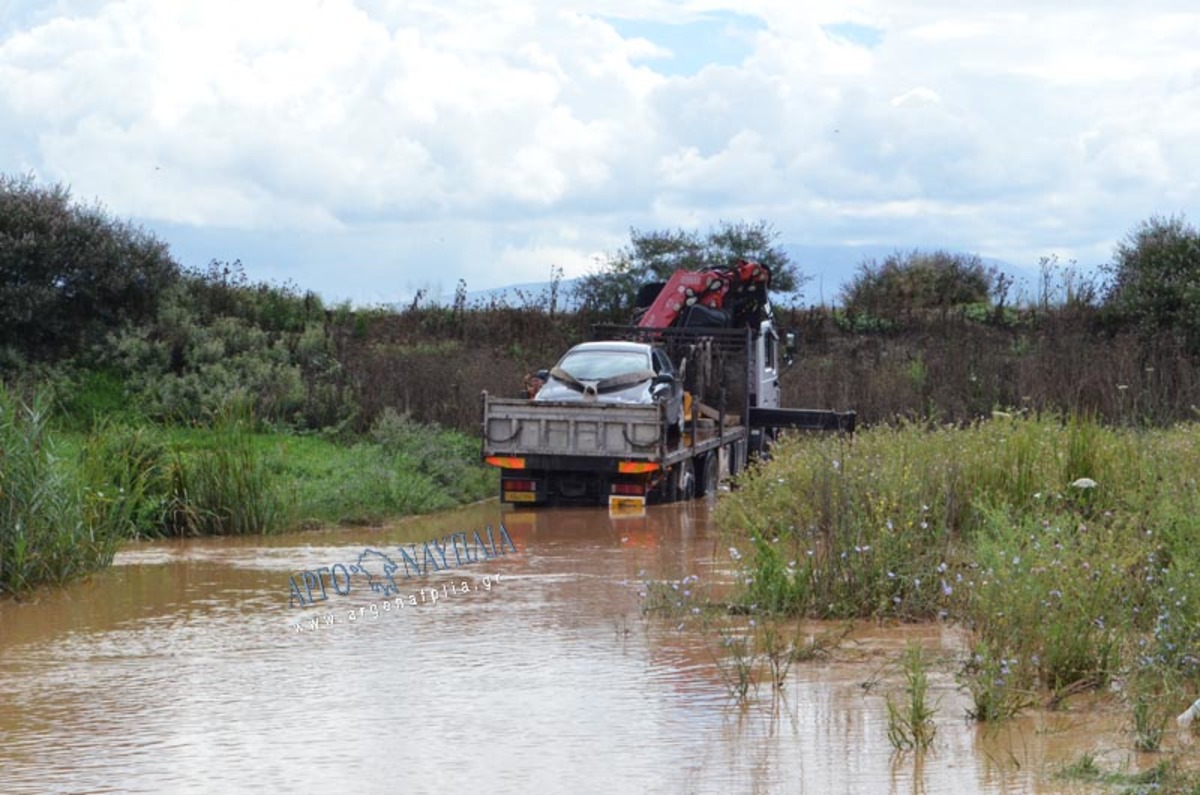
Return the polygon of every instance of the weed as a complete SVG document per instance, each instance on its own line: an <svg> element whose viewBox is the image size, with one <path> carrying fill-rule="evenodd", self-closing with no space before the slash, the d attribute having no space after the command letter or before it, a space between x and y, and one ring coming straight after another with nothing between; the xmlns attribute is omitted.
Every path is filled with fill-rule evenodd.
<svg viewBox="0 0 1200 795"><path fill-rule="evenodd" d="M1084 753L1074 762L1064 767L1059 773L1060 778L1089 782L1097 781L1102 776L1102 772L1093 754Z"/></svg>
<svg viewBox="0 0 1200 795"><path fill-rule="evenodd" d="M996 722L1016 716L1032 705L1033 700L1025 686L1029 678L1028 672L1020 667L1019 660L999 658L986 643L981 643L964 666L961 676L972 699L972 704L967 713L968 717L979 722Z"/></svg>
<svg viewBox="0 0 1200 795"><path fill-rule="evenodd" d="M1135 671L1127 684L1135 749L1146 752L1159 751L1168 726L1175 716L1180 702L1186 699L1180 686L1179 677L1176 671L1152 665Z"/></svg>
<svg viewBox="0 0 1200 795"><path fill-rule="evenodd" d="M647 580L642 584L643 589L640 594L643 614L656 614L668 618L681 616L689 614L693 607L691 594L688 588L690 581L683 583L683 589L680 583L660 580Z"/></svg>
<svg viewBox="0 0 1200 795"><path fill-rule="evenodd" d="M1104 770L1092 754L1084 753L1075 761L1059 770L1056 775L1058 779L1087 783L1099 784L1124 793L1175 793L1179 795L1194 795L1200 791L1200 779L1195 772L1184 770L1172 759L1165 759L1145 770L1133 772L1126 769Z"/></svg>
<svg viewBox="0 0 1200 795"><path fill-rule="evenodd" d="M1104 427L1088 416L1031 418L999 412L994 419L963 428L927 427L911 424L860 431L852 446L839 439L811 437L780 442L770 463L752 468L738 480L738 489L717 505L717 517L734 547L747 551L737 600L769 615L827 618L877 617L955 621L967 631L970 647L961 677L972 698L971 716L987 722L1011 717L1035 702L1039 688L1052 692L1051 704L1071 693L1097 688L1132 670L1150 671L1162 690L1129 690L1138 747L1157 747L1167 709L1200 682L1200 622L1194 608L1200 602L1199 501L1194 472L1200 471L1199 426L1153 431Z"/></svg>
<svg viewBox="0 0 1200 795"><path fill-rule="evenodd" d="M717 658L717 672L731 696L738 704L745 704L749 700L751 689L757 695L758 679L756 675L758 664L758 656L751 640L744 634L735 630L721 629L719 635L724 654Z"/></svg>
<svg viewBox="0 0 1200 795"><path fill-rule="evenodd" d="M925 750L931 746L937 733L933 718L937 710L937 704L931 705L928 700L928 687L927 660L923 649L919 643L910 643L906 649L900 663L905 679L905 698L898 706L889 695L886 701L888 716L888 738L893 747L899 750Z"/></svg>
<svg viewBox="0 0 1200 795"><path fill-rule="evenodd" d="M805 662L826 657L853 631L853 624L848 622L836 629L826 631L818 635L809 637L804 643L800 643L798 639L793 644L791 652L792 662Z"/></svg>
<svg viewBox="0 0 1200 795"><path fill-rule="evenodd" d="M755 643L757 651L764 657L770 676L772 687L776 690L782 690L795 657L793 652L794 644L783 637L775 623L766 621L755 634Z"/></svg>

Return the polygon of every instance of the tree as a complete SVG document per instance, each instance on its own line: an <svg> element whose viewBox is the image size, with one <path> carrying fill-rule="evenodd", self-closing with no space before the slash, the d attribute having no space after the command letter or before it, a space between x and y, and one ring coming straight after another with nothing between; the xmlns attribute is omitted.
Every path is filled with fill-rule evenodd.
<svg viewBox="0 0 1200 795"><path fill-rule="evenodd" d="M1141 224L1116 246L1114 261L1104 268L1110 280L1103 305L1119 319L1135 324L1149 335L1174 332L1182 335L1193 350L1200 350L1200 234L1179 215L1166 218L1155 216Z"/></svg>
<svg viewBox="0 0 1200 795"><path fill-rule="evenodd" d="M28 359L73 354L127 320L136 321L153 316L163 290L179 278L179 267L170 257L167 246L136 226L110 218L99 206L84 207L71 201L69 191L60 185L41 187L29 176L16 178L0 175L0 349L7 348Z"/></svg>
<svg viewBox="0 0 1200 795"><path fill-rule="evenodd" d="M963 305L987 302L993 287L997 284L996 269L985 266L978 256L944 251L924 252L914 250L907 253L895 252L879 262L873 259L862 262L856 274L842 290L842 300L846 311L859 312L881 318L894 319L924 310L946 310Z"/></svg>
<svg viewBox="0 0 1200 795"><path fill-rule="evenodd" d="M806 279L798 273L785 252L776 242L780 234L767 222L722 222L704 234L694 230L641 231L630 229L630 243L602 264L599 270L582 278L575 288L575 295L581 306L594 311L616 314L632 311L639 286L647 283L666 280L676 270L696 271L734 264L738 259L749 259L769 267L772 273L772 289L781 292L796 292Z"/></svg>

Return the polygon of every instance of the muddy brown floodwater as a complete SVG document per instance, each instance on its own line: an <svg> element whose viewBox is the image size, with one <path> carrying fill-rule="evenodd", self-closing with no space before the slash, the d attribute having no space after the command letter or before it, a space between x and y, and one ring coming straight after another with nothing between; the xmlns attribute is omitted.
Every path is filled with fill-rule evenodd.
<svg viewBox="0 0 1200 795"><path fill-rule="evenodd" d="M1031 716L988 732L963 719L967 703L948 672L933 677L932 696L939 700L936 745L926 754L894 753L888 741L885 696L901 686L890 665L914 636L942 655L961 654L963 640L947 627L859 627L830 658L796 664L779 699L767 687L749 707L733 704L716 663L722 646L701 630L677 629L676 620L641 617L639 595L643 578L729 580L731 564L702 504L653 508L643 517L611 518L602 510L513 511L486 504L373 529L343 529L269 537L140 543L125 547L111 569L65 589L44 591L25 603L0 602L0 793L385 793L401 792L936 793L1048 793L1089 791L1054 778L1055 770L1088 752L1106 767L1138 766L1117 712L1103 707ZM342 577L367 549L383 551L401 563L396 547L502 524L519 551L480 562L453 561L441 573L392 573L399 594L372 593L364 574ZM302 572L338 565L336 586L323 574L327 599L307 607L289 606L292 577L305 592Z"/></svg>

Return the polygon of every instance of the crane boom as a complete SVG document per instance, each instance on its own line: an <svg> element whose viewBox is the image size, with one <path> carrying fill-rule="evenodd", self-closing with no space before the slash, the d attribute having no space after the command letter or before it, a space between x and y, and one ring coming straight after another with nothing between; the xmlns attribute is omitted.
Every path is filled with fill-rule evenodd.
<svg viewBox="0 0 1200 795"><path fill-rule="evenodd" d="M676 270L661 288L637 321L637 326L645 328L663 328L675 326L714 325L736 328L761 320L767 304L771 275L769 267L748 260L739 260L736 264L702 271ZM694 310L693 307L702 307L712 311Z"/></svg>

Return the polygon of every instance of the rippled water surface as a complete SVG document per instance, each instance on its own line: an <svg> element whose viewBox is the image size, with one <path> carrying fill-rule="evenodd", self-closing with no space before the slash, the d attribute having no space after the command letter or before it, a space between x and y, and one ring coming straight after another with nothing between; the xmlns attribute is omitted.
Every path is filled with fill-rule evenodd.
<svg viewBox="0 0 1200 795"><path fill-rule="evenodd" d="M859 627L827 658L795 664L781 699L764 690L747 708L734 705L717 664L720 639L698 630L678 630L675 620L641 617L639 594L644 578L728 580L729 553L717 549L704 505L658 507L642 517L613 518L598 510L503 511L492 503L382 528L334 530L265 538L150 543L127 546L112 568L68 589L40 593L33 601L0 605L0 793L167 792L192 793L360 792L1011 793L1079 792L1051 774L1086 751L1108 766L1132 763L1117 711L1104 706L1031 716L989 733L962 719L967 704L948 673L933 677L933 697L939 699L937 747L925 755L894 753L886 738L886 695L901 686L891 663L914 637L938 654L960 654L963 639L943 627ZM304 594L302 571L343 564L348 572L366 549L388 552L460 531L473 532L503 523L519 552L471 563L450 551L444 572L392 573L399 594L373 593L362 573L335 591L325 576L327 600L304 608L289 605L293 577Z"/></svg>

